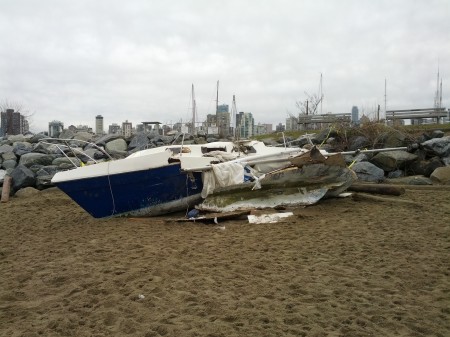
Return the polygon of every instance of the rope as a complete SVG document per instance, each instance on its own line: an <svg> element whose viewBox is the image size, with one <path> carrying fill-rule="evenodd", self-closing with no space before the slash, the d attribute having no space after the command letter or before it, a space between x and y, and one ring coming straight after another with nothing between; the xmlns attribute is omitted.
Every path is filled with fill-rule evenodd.
<svg viewBox="0 0 450 337"><path fill-rule="evenodd" d="M108 176L107 174L109 186L112 200L113 207L111 216L112 214L113 216L116 212L115 202L113 193L111 184L109 170L110 162L108 162Z"/></svg>

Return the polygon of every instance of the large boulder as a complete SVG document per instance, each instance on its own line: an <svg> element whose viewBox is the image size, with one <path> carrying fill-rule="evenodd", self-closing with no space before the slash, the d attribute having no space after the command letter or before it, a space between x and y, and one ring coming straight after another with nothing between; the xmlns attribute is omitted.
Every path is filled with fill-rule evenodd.
<svg viewBox="0 0 450 337"><path fill-rule="evenodd" d="M356 174L359 180L370 182L382 182L384 179L384 171L370 162L356 162L351 168Z"/></svg>
<svg viewBox="0 0 450 337"><path fill-rule="evenodd" d="M128 150L139 149L144 149L148 146L149 142L149 138L148 138L146 133L142 132L139 132L133 136L128 146Z"/></svg>
<svg viewBox="0 0 450 337"><path fill-rule="evenodd" d="M431 174L430 179L436 184L450 185L450 166L446 166L444 167L440 167L438 168Z"/></svg>
<svg viewBox="0 0 450 337"><path fill-rule="evenodd" d="M112 141L115 140L120 139L124 140L124 138L122 135L116 134L109 134L101 137L95 141L95 144L99 146L105 147L107 143Z"/></svg>
<svg viewBox="0 0 450 337"><path fill-rule="evenodd" d="M2 167L7 170L10 169L14 169L17 165L17 160L15 159L7 159L9 160L4 160L2 164Z"/></svg>
<svg viewBox="0 0 450 337"><path fill-rule="evenodd" d="M414 154L409 153L405 151L395 150L397 151L393 151L381 152L374 156L370 161L370 162L384 170L388 172L396 170L405 168L405 166L413 162L419 158Z"/></svg>
<svg viewBox="0 0 450 337"><path fill-rule="evenodd" d="M436 155L442 158L450 156L450 136L445 136L447 137L438 138L434 138L424 142L421 144L422 148L432 155Z"/></svg>
<svg viewBox="0 0 450 337"><path fill-rule="evenodd" d="M34 173L24 165L19 165L9 174L12 178L12 184L11 188L14 192L17 191L22 188L27 187L31 187L35 186L36 179Z"/></svg>
<svg viewBox="0 0 450 337"><path fill-rule="evenodd" d="M106 142L106 151L109 153L126 152L127 148L127 144L125 140L123 138L119 138L108 142L107 144Z"/></svg>
<svg viewBox="0 0 450 337"><path fill-rule="evenodd" d="M13 147L13 146L6 144L0 146L0 156L4 154L5 153L12 153L14 148Z"/></svg>
<svg viewBox="0 0 450 337"><path fill-rule="evenodd" d="M436 168L444 166L444 165L440 158L438 157L434 157L429 160L419 160L412 163L406 168L406 172L410 175L423 175L427 177L429 177Z"/></svg>
<svg viewBox="0 0 450 337"><path fill-rule="evenodd" d="M12 151L10 152L6 152L1 154L1 156L4 161L9 160L17 160L17 156Z"/></svg>
<svg viewBox="0 0 450 337"><path fill-rule="evenodd" d="M27 142L16 142L14 143L13 144L13 151L17 156L21 156L27 153L29 153L33 151L33 146L31 143Z"/></svg>
<svg viewBox="0 0 450 337"><path fill-rule="evenodd" d="M25 165L23 166L29 167L36 164L41 165L48 166L46 165L51 165L53 160L56 157L53 155L51 155L39 153L29 153L22 155L20 158L19 165Z"/></svg>

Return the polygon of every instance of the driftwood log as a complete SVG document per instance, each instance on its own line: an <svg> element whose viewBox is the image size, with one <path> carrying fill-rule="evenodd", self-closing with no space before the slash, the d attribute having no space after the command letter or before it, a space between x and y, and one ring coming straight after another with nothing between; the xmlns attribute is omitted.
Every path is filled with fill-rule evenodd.
<svg viewBox="0 0 450 337"><path fill-rule="evenodd" d="M389 203L393 205L407 205L417 207L422 207L422 205L416 202L409 200L390 198L361 193L356 193L352 194L352 199L356 201L369 201L384 202Z"/></svg>
<svg viewBox="0 0 450 337"><path fill-rule="evenodd" d="M348 189L348 191L359 192L371 193L387 195L399 196L404 194L406 190L402 187L384 184L364 184L356 183L351 185Z"/></svg>
<svg viewBox="0 0 450 337"><path fill-rule="evenodd" d="M11 184L12 180L12 177L8 176L5 176L3 184L3 187L1 195L1 202L5 203L9 201L10 191Z"/></svg>

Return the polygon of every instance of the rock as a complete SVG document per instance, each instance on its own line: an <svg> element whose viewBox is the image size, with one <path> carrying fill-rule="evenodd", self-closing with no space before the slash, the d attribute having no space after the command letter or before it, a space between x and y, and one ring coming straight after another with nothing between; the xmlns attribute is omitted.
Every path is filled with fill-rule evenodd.
<svg viewBox="0 0 450 337"><path fill-rule="evenodd" d="M33 135L29 140L30 143L35 144L39 142L39 140L43 139L44 138L48 138L48 136L46 136L46 135L42 133L38 133L38 134Z"/></svg>
<svg viewBox="0 0 450 337"><path fill-rule="evenodd" d="M368 161L368 159L367 155L363 153L360 153L355 156L351 155L345 155L343 156L346 163L349 165L353 163L361 162L364 161Z"/></svg>
<svg viewBox="0 0 450 337"><path fill-rule="evenodd" d="M71 166L73 169L75 164L78 168L81 164L81 160L77 158L73 157L68 157L70 158L64 157L57 157L59 158L55 158L51 163L52 167L53 166L61 167L62 164L66 164Z"/></svg>
<svg viewBox="0 0 450 337"><path fill-rule="evenodd" d="M49 165L51 166L45 166L36 172L36 175L37 177L50 175L51 176L55 175L56 173L60 171L60 169L58 166L54 165Z"/></svg>
<svg viewBox="0 0 450 337"><path fill-rule="evenodd" d="M382 182L384 179L384 171L370 162L359 162L354 164L351 168L356 174L357 175L359 180L371 182Z"/></svg>
<svg viewBox="0 0 450 337"><path fill-rule="evenodd" d="M17 165L17 161L14 159L7 159L9 160L4 160L2 164L2 167L7 170L8 169L14 169Z"/></svg>
<svg viewBox="0 0 450 337"><path fill-rule="evenodd" d="M445 135L443 131L439 130L434 130L431 134L431 138L441 138L445 136L443 135Z"/></svg>
<svg viewBox="0 0 450 337"><path fill-rule="evenodd" d="M312 144L311 137L311 135L303 135L301 136L295 140L294 139L293 145L297 146L301 148L306 145L308 144Z"/></svg>
<svg viewBox="0 0 450 337"><path fill-rule="evenodd" d="M34 173L24 165L19 165L11 172L10 176L12 177L12 184L11 188L14 192L17 191L22 188L27 187L31 187L35 186L36 179Z"/></svg>
<svg viewBox="0 0 450 337"><path fill-rule="evenodd" d="M381 135L380 136L376 142L377 143L381 142L383 144L383 148L389 148L402 147L408 145L408 136L403 133L397 130L392 130L392 131L385 133Z"/></svg>
<svg viewBox="0 0 450 337"><path fill-rule="evenodd" d="M58 138L61 139L72 139L74 137L75 133L68 129L63 130L61 133L60 133Z"/></svg>
<svg viewBox="0 0 450 337"><path fill-rule="evenodd" d="M127 145L125 140L121 138L115 140L107 142L106 145L106 150L108 153L117 152L126 152L127 148Z"/></svg>
<svg viewBox="0 0 450 337"><path fill-rule="evenodd" d="M0 146L0 155L3 155L5 153L13 153L13 146L6 144Z"/></svg>
<svg viewBox="0 0 450 337"><path fill-rule="evenodd" d="M429 177L431 174L436 168L444 166L442 162L439 157L434 157L430 160L419 160L412 163L406 167L406 171L408 175L423 175L427 177Z"/></svg>
<svg viewBox="0 0 450 337"><path fill-rule="evenodd" d="M13 151L17 156L21 156L24 154L29 153L33 151L33 146L31 143L25 142L16 142L14 143L13 144Z"/></svg>
<svg viewBox="0 0 450 337"><path fill-rule="evenodd" d="M33 196L40 193L38 190L32 187L26 187L17 191L15 194L16 197L28 197Z"/></svg>
<svg viewBox="0 0 450 337"><path fill-rule="evenodd" d="M54 155L51 155L39 153L29 153L22 155L20 158L19 165L23 165L29 167L36 164L45 165L43 166L51 165L54 158L55 158Z"/></svg>
<svg viewBox="0 0 450 337"><path fill-rule="evenodd" d="M41 175L36 177L36 184L35 184L37 189L41 190L54 186L51 182L53 175Z"/></svg>
<svg viewBox="0 0 450 337"><path fill-rule="evenodd" d="M10 152L6 152L1 155L1 157L2 157L4 161L9 160L15 160L15 161L17 160L17 156L12 151Z"/></svg>
<svg viewBox="0 0 450 337"><path fill-rule="evenodd" d="M349 143L349 151L354 151L359 149L363 149L369 146L370 144L370 142L366 137L362 136L358 136L356 137L351 139Z"/></svg>
<svg viewBox="0 0 450 337"><path fill-rule="evenodd" d="M446 166L444 167L440 167L433 171L433 172L430 177L434 184L450 185L450 166Z"/></svg>
<svg viewBox="0 0 450 337"><path fill-rule="evenodd" d="M397 170L389 172L387 178L389 179L393 179L397 178L402 177L404 176L404 172L401 170Z"/></svg>
<svg viewBox="0 0 450 337"><path fill-rule="evenodd" d="M419 176L413 176L403 177L392 179L387 179L386 182L394 184L413 185L432 185L432 181L428 178L423 176L417 175Z"/></svg>
<svg viewBox="0 0 450 337"><path fill-rule="evenodd" d="M208 142L206 143L210 143L218 141L218 138L212 137L207 137L206 141Z"/></svg>
<svg viewBox="0 0 450 337"><path fill-rule="evenodd" d="M100 137L99 139L95 140L95 144L99 146L105 147L108 142L118 139L120 139L124 140L124 138L122 135L116 134L110 134Z"/></svg>
<svg viewBox="0 0 450 337"><path fill-rule="evenodd" d="M413 162L419 158L415 155L404 151L399 151L394 151L380 152L369 161L379 167L385 171L390 172L388 171L393 171L399 169L403 169L407 165Z"/></svg>
<svg viewBox="0 0 450 337"><path fill-rule="evenodd" d="M33 165L29 167L28 167L34 174L44 167L45 166L38 164L34 164L36 165Z"/></svg>
<svg viewBox="0 0 450 337"><path fill-rule="evenodd" d="M429 135L425 133L423 133L423 134L419 136L416 140L419 144L429 140L431 139L430 135Z"/></svg>
<svg viewBox="0 0 450 337"><path fill-rule="evenodd" d="M22 134L17 134L19 135L12 135L8 136L8 140L12 143L17 142L24 142L26 141L26 137Z"/></svg>
<svg viewBox="0 0 450 337"><path fill-rule="evenodd" d="M74 135L73 139L80 140L87 142L91 142L93 138L93 134L92 134L88 132L78 132Z"/></svg>
<svg viewBox="0 0 450 337"><path fill-rule="evenodd" d="M128 150L139 149L144 149L148 146L149 142L149 138L148 138L146 133L142 132L135 134L132 138L128 146Z"/></svg>
<svg viewBox="0 0 450 337"><path fill-rule="evenodd" d="M94 160L98 160L108 158L106 154L99 150L95 148L89 148L82 151L86 154L84 156L82 155L78 155L83 162L86 162Z"/></svg>
<svg viewBox="0 0 450 337"><path fill-rule="evenodd" d="M430 139L431 140L426 141L421 144L422 148L432 155L436 155L442 158L442 157L446 157L450 156L450 136L446 136L446 137Z"/></svg>
<svg viewBox="0 0 450 337"><path fill-rule="evenodd" d="M315 140L315 144L321 144L325 142L329 137L334 137L334 138L338 137L338 135L337 131L332 128L326 128L322 130L317 134L316 134L314 138Z"/></svg>

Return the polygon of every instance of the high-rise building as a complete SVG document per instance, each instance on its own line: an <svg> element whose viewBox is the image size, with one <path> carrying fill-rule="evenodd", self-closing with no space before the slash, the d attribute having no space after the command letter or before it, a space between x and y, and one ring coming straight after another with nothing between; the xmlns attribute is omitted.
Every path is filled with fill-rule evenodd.
<svg viewBox="0 0 450 337"><path fill-rule="evenodd" d="M0 132L0 136L13 135L22 134L29 130L24 129L29 125L24 121L26 121L25 117L20 114L20 112L15 112L14 109L6 109L6 112L1 112L0 117L1 125Z"/></svg>
<svg viewBox="0 0 450 337"><path fill-rule="evenodd" d="M122 123L122 130L123 136L127 138L132 136L132 123L127 120L126 121Z"/></svg>
<svg viewBox="0 0 450 337"><path fill-rule="evenodd" d="M218 128L218 133L220 137L225 137L229 136L230 132L230 119L229 106L225 104L222 104L217 106L216 119L216 124Z"/></svg>
<svg viewBox="0 0 450 337"><path fill-rule="evenodd" d="M120 125L119 125L115 123L111 123L113 124L109 125L108 134L120 134L121 132L121 130Z"/></svg>
<svg viewBox="0 0 450 337"><path fill-rule="evenodd" d="M255 134L254 129L254 120L251 112L239 112L236 116L236 124L237 122L236 129L240 137L243 138L248 138L254 135Z"/></svg>
<svg viewBox="0 0 450 337"><path fill-rule="evenodd" d="M51 122L49 122L49 128L48 133L49 137L56 138L58 137L63 130L64 126L64 125L62 122L55 120Z"/></svg>
<svg viewBox="0 0 450 337"><path fill-rule="evenodd" d="M103 120L103 116L99 115L97 115L95 121L95 131L97 135L103 135L104 133L104 127Z"/></svg>
<svg viewBox="0 0 450 337"><path fill-rule="evenodd" d="M353 106L351 112L351 120L352 124L359 124L359 111L357 106Z"/></svg>

